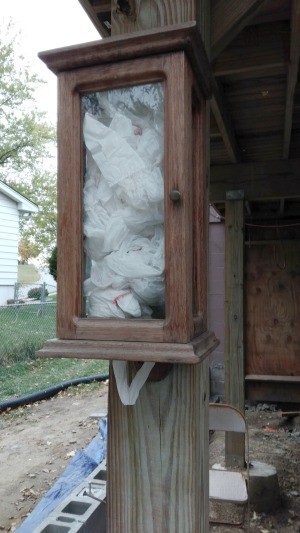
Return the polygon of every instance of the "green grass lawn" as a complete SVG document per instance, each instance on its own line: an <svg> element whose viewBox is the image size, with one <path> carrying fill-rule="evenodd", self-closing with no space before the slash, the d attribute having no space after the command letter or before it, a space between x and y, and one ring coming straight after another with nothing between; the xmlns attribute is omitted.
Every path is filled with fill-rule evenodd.
<svg viewBox="0 0 300 533"><path fill-rule="evenodd" d="M49 302L56 302L57 300L57 293L53 293L49 294L46 298L46 301Z"/></svg>
<svg viewBox="0 0 300 533"><path fill-rule="evenodd" d="M21 283L35 283L39 282L40 278L40 275L36 268L32 265L28 264L19 264L18 267L18 282Z"/></svg>
<svg viewBox="0 0 300 533"><path fill-rule="evenodd" d="M56 333L56 307L55 303L42 306L38 303L34 304L11 306L0 308L0 322L1 326L0 335L0 367L6 364L10 364L14 362L25 360L34 355L35 350L41 348L45 340L55 337Z"/></svg>
<svg viewBox="0 0 300 533"><path fill-rule="evenodd" d="M29 394L75 378L88 376L96 374L104 374L108 372L108 361L85 359L67 359L53 358L51 359L38 359L17 363L4 367L0 367L0 401Z"/></svg>
<svg viewBox="0 0 300 533"><path fill-rule="evenodd" d="M63 359L59 358L45 359L37 359L34 352L41 348L45 341L56 336L56 295L52 295L54 302L43 305L39 302L25 305L12 305L0 308L0 401L29 394L75 378L108 372L108 363L104 361L91 359Z"/></svg>
<svg viewBox="0 0 300 533"><path fill-rule="evenodd" d="M56 336L56 306L54 295L54 302L43 306L39 303L24 305L13 305L0 309L0 401L32 393L64 381L68 381L75 378L108 372L108 363L100 360L80 359L62 359L58 358L48 359L36 359L35 351L42 347L45 341Z"/></svg>

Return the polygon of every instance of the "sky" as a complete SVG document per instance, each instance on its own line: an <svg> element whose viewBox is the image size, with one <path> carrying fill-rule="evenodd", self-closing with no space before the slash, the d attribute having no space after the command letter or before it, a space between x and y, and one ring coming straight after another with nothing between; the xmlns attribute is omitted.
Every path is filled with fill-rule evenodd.
<svg viewBox="0 0 300 533"><path fill-rule="evenodd" d="M2 27L11 18L14 23L16 30L21 30L20 41L22 54L31 70L47 82L36 92L37 105L39 110L46 111L49 121L55 124L57 111L57 90L56 77L38 57L38 52L100 39L100 35L77 0L53 0L46 2L39 0L15 0L6 2L2 0L0 7L0 22Z"/></svg>

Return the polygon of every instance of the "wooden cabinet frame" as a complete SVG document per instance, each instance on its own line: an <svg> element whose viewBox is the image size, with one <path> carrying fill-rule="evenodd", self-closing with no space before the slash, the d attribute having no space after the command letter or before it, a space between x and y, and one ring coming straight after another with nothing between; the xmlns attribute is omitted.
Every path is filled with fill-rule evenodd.
<svg viewBox="0 0 300 533"><path fill-rule="evenodd" d="M189 24L179 29L142 34L140 38L135 37L108 39L102 42L41 54L42 59L58 74L59 101L58 114L58 288L58 302L57 339L47 343L39 355L81 356L113 359L199 362L200 355L212 350L216 344L215 336L206 331L207 282L206 263L207 237L207 206L206 151L202 125L206 108L203 92L207 94L206 63L199 58L199 43L193 41L200 39L193 25ZM83 318L83 212L82 202L84 171L81 107L81 94L156 82L164 83L164 209L165 245L165 320ZM174 203L169 196L172 190L180 191L180 200ZM117 45L120 51L119 56L115 61ZM149 53L150 45L155 48L154 54Z"/></svg>

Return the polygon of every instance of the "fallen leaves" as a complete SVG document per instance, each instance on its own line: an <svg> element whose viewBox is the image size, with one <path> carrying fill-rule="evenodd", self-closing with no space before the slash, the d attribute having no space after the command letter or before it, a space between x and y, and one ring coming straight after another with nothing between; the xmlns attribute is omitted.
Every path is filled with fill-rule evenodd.
<svg viewBox="0 0 300 533"><path fill-rule="evenodd" d="M33 489L32 487L24 487L24 488L20 490L20 492L23 496L24 499L37 499L38 495Z"/></svg>

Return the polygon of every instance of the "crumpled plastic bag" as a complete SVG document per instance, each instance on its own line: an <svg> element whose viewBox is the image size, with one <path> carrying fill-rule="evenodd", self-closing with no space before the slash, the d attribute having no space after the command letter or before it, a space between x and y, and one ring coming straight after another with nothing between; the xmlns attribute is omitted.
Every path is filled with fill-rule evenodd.
<svg viewBox="0 0 300 533"><path fill-rule="evenodd" d="M84 283L84 291L85 295L88 299L89 316L92 316L104 318L150 318L153 311L146 301L139 297L130 287L119 288L100 288L95 286L91 278L87 278Z"/></svg>
<svg viewBox="0 0 300 533"><path fill-rule="evenodd" d="M104 178L110 186L115 185L129 176L144 169L145 165L142 159L120 135L110 128L107 127L87 113L86 112L83 127L84 137L86 146L92 155L100 170Z"/></svg>
<svg viewBox="0 0 300 533"><path fill-rule="evenodd" d="M93 288L93 285L90 284L89 289L90 289L89 300L89 316L94 316L104 318L124 318L129 317L140 318L142 313L141 307L137 299L130 290L118 290L110 288L106 289Z"/></svg>
<svg viewBox="0 0 300 533"><path fill-rule="evenodd" d="M164 190L163 179L160 169L155 162L161 158L158 147L159 145L154 133L150 131L146 132L146 137L148 137L148 142L152 143L153 149L149 148L147 141L142 140L140 151L143 158L139 155L138 144L136 151L124 138L124 131L118 132L96 120L86 112L83 128L85 143L108 185L115 188L115 192L118 198L129 205L138 206L138 209L149 208L149 204L162 201ZM126 117L122 117L123 122L128 125L126 132L129 133L129 121Z"/></svg>
<svg viewBox="0 0 300 533"><path fill-rule="evenodd" d="M164 265L163 241L157 228L152 240L142 237L125 239L122 243L119 250L112 252L104 257L101 262L92 261L90 276L91 282L97 287L104 289L111 287L116 288L130 288L134 290L138 296L140 301L149 305L159 304L163 301L164 287L164 279L163 275Z"/></svg>
<svg viewBox="0 0 300 533"><path fill-rule="evenodd" d="M144 169L144 170L131 175L125 179L119 182L115 189L117 197L126 204L133 207L138 206L139 209L149 209L151 205L162 201L164 196L164 187L162 175L160 169L157 167L152 170L148 169Z"/></svg>
<svg viewBox="0 0 300 533"><path fill-rule="evenodd" d="M127 317L149 317L152 313L151 306L162 306L164 299L164 255L163 208L164 186L162 173L160 167L163 156L163 142L157 131L152 128L146 120L135 116L127 110L119 112L110 105L106 107L112 117L110 123L106 119L104 124L87 112L84 117L83 132L86 146L87 168L84 189L84 249L90 261L87 261L87 279L84 285L84 292L87 297L87 310L89 316L110 317L122 318Z"/></svg>

